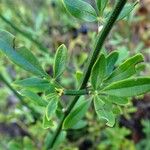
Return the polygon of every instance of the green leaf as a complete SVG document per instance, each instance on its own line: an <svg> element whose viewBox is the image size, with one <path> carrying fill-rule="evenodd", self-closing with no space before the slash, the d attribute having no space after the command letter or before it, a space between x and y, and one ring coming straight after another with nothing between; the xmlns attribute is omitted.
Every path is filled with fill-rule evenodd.
<svg viewBox="0 0 150 150"><path fill-rule="evenodd" d="M36 75L36 70L38 70L39 72L39 76L47 76L47 75L42 68L39 62L36 57L32 54L32 52L25 47L19 47L21 48L17 48L16 50L18 53L19 54L24 58L27 60L25 61L27 61L34 67L30 69L33 69L33 70L30 70L31 73L35 74ZM34 69L36 69L35 70L35 73L34 73ZM38 76L38 73L37 74Z"/></svg>
<svg viewBox="0 0 150 150"><path fill-rule="evenodd" d="M148 92L150 92L150 78L146 77L138 77L140 78L136 78L128 79L124 80L113 83L106 87L102 90L102 93L106 93L104 94L120 97L129 97L138 96L144 94Z"/></svg>
<svg viewBox="0 0 150 150"><path fill-rule="evenodd" d="M77 108L72 111L71 112L66 118L64 121L63 126L64 129L68 129L71 128L76 124L83 118L89 107L91 102L91 100L87 100L85 101L78 106Z"/></svg>
<svg viewBox="0 0 150 150"><path fill-rule="evenodd" d="M87 121L81 120L75 124L72 128L72 129L76 129L77 131L77 129L81 129L85 127L86 125L87 127Z"/></svg>
<svg viewBox="0 0 150 150"><path fill-rule="evenodd" d="M13 47L15 46L15 36L12 34L4 30L1 30L0 28L0 39L2 39L7 42L7 43Z"/></svg>
<svg viewBox="0 0 150 150"><path fill-rule="evenodd" d="M64 5L69 13L75 17L82 20L89 22L92 22L97 20L97 15L95 9L88 3L82 0L63 0Z"/></svg>
<svg viewBox="0 0 150 150"><path fill-rule="evenodd" d="M122 10L120 14L121 15L119 15L117 20L121 20L130 14L130 13L135 7L138 3L139 2L137 2L130 4L126 4L124 8Z"/></svg>
<svg viewBox="0 0 150 150"><path fill-rule="evenodd" d="M56 140L53 147L54 149L58 147L65 139L67 134L66 131L61 131Z"/></svg>
<svg viewBox="0 0 150 150"><path fill-rule="evenodd" d="M43 124L42 125L44 129L47 129L51 127L52 125L53 127L53 123L52 120L48 120L45 114L43 117Z"/></svg>
<svg viewBox="0 0 150 150"><path fill-rule="evenodd" d="M0 29L0 49L10 60L23 69L38 76L42 76L40 77L46 76L46 74L43 70L36 58L34 56L30 51L23 47L22 49L21 47L19 51L18 51L14 49L14 38L11 34L6 31L1 31Z"/></svg>
<svg viewBox="0 0 150 150"><path fill-rule="evenodd" d="M114 105L112 109L113 113L116 115L120 115L122 113L121 109L118 105Z"/></svg>
<svg viewBox="0 0 150 150"><path fill-rule="evenodd" d="M111 74L114 68L119 56L119 53L117 51L113 51L115 52L110 53L107 58L107 62L106 71L106 76L107 76Z"/></svg>
<svg viewBox="0 0 150 150"><path fill-rule="evenodd" d="M54 90L55 88L54 84L51 83L44 79L39 78L35 77L31 77L31 78L24 79L22 80L18 80L14 82L13 83L14 86L22 87L22 88L34 91L35 92L43 92L49 89Z"/></svg>
<svg viewBox="0 0 150 150"><path fill-rule="evenodd" d="M112 104L106 101L104 103L103 100L102 100L97 96L95 96L94 99L94 107L97 115L99 119L103 119L107 121L106 125L111 126L109 127L113 127L115 123L115 115L113 113L112 108Z"/></svg>
<svg viewBox="0 0 150 150"><path fill-rule="evenodd" d="M131 57L124 62L117 68L113 71L111 75L104 81L106 83L110 83L116 81L122 80L130 77L136 73L135 65L139 63L144 61L143 55L142 54L138 54L136 55L132 57Z"/></svg>
<svg viewBox="0 0 150 150"><path fill-rule="evenodd" d="M104 55L105 54L101 54L100 56L94 65L92 69L91 76L91 83L93 87L95 90L98 89L99 86L101 85L104 78L106 74L106 59Z"/></svg>
<svg viewBox="0 0 150 150"><path fill-rule="evenodd" d="M54 69L54 78L58 78L64 71L66 67L67 59L67 49L65 45L62 45L58 47L55 57L55 61L53 71Z"/></svg>
<svg viewBox="0 0 150 150"><path fill-rule="evenodd" d="M46 107L48 103L47 102L47 101L43 99L35 93L32 92L27 90L22 90L21 93L21 95L25 96L26 98L30 100L34 103L40 106Z"/></svg>
<svg viewBox="0 0 150 150"><path fill-rule="evenodd" d="M101 15L102 15L105 8L108 2L108 0L96 0L97 7Z"/></svg>
<svg viewBox="0 0 150 150"><path fill-rule="evenodd" d="M79 71L77 71L75 75L78 82L78 83L82 83L81 82L83 76L83 72Z"/></svg>
<svg viewBox="0 0 150 150"><path fill-rule="evenodd" d="M46 108L46 116L48 120L50 120L52 116L56 111L58 102L58 97L54 96L56 97L54 97L50 99L49 98L49 102Z"/></svg>
<svg viewBox="0 0 150 150"><path fill-rule="evenodd" d="M109 102L119 105L126 105L128 102L128 98L120 97L112 96L108 95L107 98Z"/></svg>
<svg viewBox="0 0 150 150"><path fill-rule="evenodd" d="M52 148L52 149L57 150L59 145L65 140L67 134L66 131L61 131L56 140ZM44 144L46 148L44 149L48 149L49 142L50 143L52 143L53 136L52 133L48 132L48 133L45 139L45 143Z"/></svg>

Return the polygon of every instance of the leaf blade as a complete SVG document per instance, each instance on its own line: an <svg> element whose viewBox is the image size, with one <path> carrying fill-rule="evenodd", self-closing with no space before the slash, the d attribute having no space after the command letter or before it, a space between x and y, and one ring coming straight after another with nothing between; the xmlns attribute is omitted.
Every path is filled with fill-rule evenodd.
<svg viewBox="0 0 150 150"><path fill-rule="evenodd" d="M112 107L111 103L105 102L107 101L103 102L98 96L95 96L94 99L94 105L95 111L99 119L103 119L107 121L106 125L111 126L109 127L113 127L115 123L115 115L113 114Z"/></svg>
<svg viewBox="0 0 150 150"><path fill-rule="evenodd" d="M139 53L139 54L136 55L131 57L124 62L117 68L113 71L111 75L104 81L106 84L116 81L122 80L126 78L128 78L135 74L136 72L135 65L139 63L144 61L143 55Z"/></svg>
<svg viewBox="0 0 150 150"><path fill-rule="evenodd" d="M51 99L50 100L46 108L46 116L48 120L50 120L52 116L56 111L58 103L58 98L56 96Z"/></svg>
<svg viewBox="0 0 150 150"><path fill-rule="evenodd" d="M148 77L140 77L138 78L132 79L128 79L116 82L111 84L103 89L102 92L106 93L104 94L120 97L131 97L140 95L144 94L148 92L150 92L150 78Z"/></svg>
<svg viewBox="0 0 150 150"><path fill-rule="evenodd" d="M65 45L63 43L62 45L58 47L55 57L54 68L53 66L54 74L54 78L58 78L64 71L66 67L67 59L67 49Z"/></svg>
<svg viewBox="0 0 150 150"><path fill-rule="evenodd" d="M33 103L43 107L46 107L48 103L47 102L47 101L43 99L35 93L32 92L28 90L23 90L21 91L21 95L22 95L33 102Z"/></svg>
<svg viewBox="0 0 150 150"><path fill-rule="evenodd" d="M138 3L139 2L136 2L132 4L126 4L125 6L118 17L117 21L118 19L118 21L123 19L124 18L128 15L130 14L130 13L135 7Z"/></svg>
<svg viewBox="0 0 150 150"><path fill-rule="evenodd" d="M64 121L63 125L63 129L68 129L73 127L77 122L81 120L81 119L84 115L89 107L91 102L91 100L87 100L85 101L75 109L68 115Z"/></svg>
<svg viewBox="0 0 150 150"><path fill-rule="evenodd" d="M99 11L100 14L102 15L105 8L108 2L108 0L96 0L97 7Z"/></svg>
<svg viewBox="0 0 150 150"><path fill-rule="evenodd" d="M90 22L96 21L97 17L97 15L94 8L89 4L88 3L81 0L63 0L64 5L68 12L73 16L82 20Z"/></svg>
<svg viewBox="0 0 150 150"><path fill-rule="evenodd" d="M91 72L91 83L93 87L95 90L98 89L99 86L101 85L106 73L106 60L104 54L101 54L100 56L94 65Z"/></svg>
<svg viewBox="0 0 150 150"><path fill-rule="evenodd" d="M21 87L25 89L31 90L35 92L43 92L49 89L54 89L55 87L53 84L44 79L39 78L35 77L29 77L31 78L27 78L22 80L17 80L14 82L13 83L14 86L17 87Z"/></svg>
<svg viewBox="0 0 150 150"><path fill-rule="evenodd" d="M37 60L32 53L25 48L21 51L16 51L14 48L14 38L10 33L6 31L1 31L0 29L0 50L14 63L23 69L31 73L41 77L46 76L46 74L42 68L39 64ZM29 56L29 58L26 57ZM24 52L24 56L23 54Z"/></svg>

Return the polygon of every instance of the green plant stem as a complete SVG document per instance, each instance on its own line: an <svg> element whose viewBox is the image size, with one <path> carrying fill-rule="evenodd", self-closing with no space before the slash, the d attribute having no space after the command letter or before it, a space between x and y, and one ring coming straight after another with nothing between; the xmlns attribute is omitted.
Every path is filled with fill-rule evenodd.
<svg viewBox="0 0 150 150"><path fill-rule="evenodd" d="M89 58L88 63L86 69L84 73L83 79L80 87L79 90L86 88L86 85L90 77L91 70L98 57L98 56L105 41L112 28L120 13L127 1L128 0L118 0L117 4L114 9L110 17L100 33L98 35L94 50L92 53L91 57ZM78 100L80 96L77 95L73 100L67 109L65 114L61 120L53 136L51 141L50 142L47 147L47 149L49 149L53 148L53 146L58 136L61 131L63 123L65 119L71 111Z"/></svg>
<svg viewBox="0 0 150 150"><path fill-rule="evenodd" d="M18 27L13 24L1 14L0 13L0 18L6 23L12 27L12 28L23 36L28 39L32 42L41 50L45 52L46 52L49 50L45 47L38 41L33 38L31 34L30 36L30 34L25 32L25 31L20 30Z"/></svg>
<svg viewBox="0 0 150 150"><path fill-rule="evenodd" d="M73 96L78 95L78 96L81 95L79 96L84 95L88 95L89 93L90 92L86 89L81 89L83 90L64 90L63 93L64 95L68 95L72 96L75 95Z"/></svg>
<svg viewBox="0 0 150 150"><path fill-rule="evenodd" d="M38 113L26 103L23 97L12 87L2 74L0 74L0 81L2 81L13 93L20 101L22 105L26 106L29 110L31 110L32 115L33 115L35 120L38 119L40 114Z"/></svg>

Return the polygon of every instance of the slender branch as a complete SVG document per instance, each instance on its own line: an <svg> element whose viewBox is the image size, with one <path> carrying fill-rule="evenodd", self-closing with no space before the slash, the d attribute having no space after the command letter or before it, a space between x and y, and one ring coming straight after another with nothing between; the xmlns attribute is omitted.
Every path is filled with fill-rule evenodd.
<svg viewBox="0 0 150 150"><path fill-rule="evenodd" d="M31 34L30 36L30 34L25 32L25 31L20 30L18 27L13 24L6 18L1 14L0 13L0 18L6 23L12 27L12 28L23 36L31 41L41 50L45 52L46 52L49 50L45 47L38 41L33 38Z"/></svg>
<svg viewBox="0 0 150 150"><path fill-rule="evenodd" d="M85 71L84 74L83 80L81 85L79 89L80 90L84 89L85 88L90 76L91 70L94 64L97 59L103 45L114 24L118 17L120 13L127 1L128 0L119 0L112 13L109 19L103 29L98 35L98 36L93 53L92 54L88 61L88 63ZM78 100L80 96L77 95L73 100L67 109L66 113L65 114L61 120L50 142L47 147L47 149L49 149L53 148L53 146L57 138L61 131L63 123L65 119L71 111Z"/></svg>

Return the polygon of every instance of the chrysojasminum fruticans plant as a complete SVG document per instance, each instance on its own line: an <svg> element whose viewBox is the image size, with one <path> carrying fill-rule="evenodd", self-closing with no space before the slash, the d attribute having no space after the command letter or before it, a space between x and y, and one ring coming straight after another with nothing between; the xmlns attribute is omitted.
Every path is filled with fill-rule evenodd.
<svg viewBox="0 0 150 150"><path fill-rule="evenodd" d="M37 59L26 47L21 47L17 48L15 45L15 37L6 31L0 29L0 49L12 62L33 75L32 77L13 82L13 86L18 87L21 89L18 94L24 99L28 99L30 102L42 107L44 109L43 120L43 128L49 128L58 122L58 126L52 135L50 133L47 139L46 149L48 149L56 147L58 143L64 139L67 129L74 129L76 125L82 126L82 119L93 102L94 108L98 118L106 121L107 126L113 127L115 123L115 119L121 112L121 107L127 104L132 97L142 95L150 91L150 77L137 76L137 69L139 64L144 62L144 56L140 53L132 56L117 66L116 65L119 55L118 51L114 51L107 55L101 52L102 47L115 22L123 19L132 11L137 2L133 3L127 3L127 0L120 0L116 1L116 5L112 11L113 12L105 13L105 8L109 1L107 0L95 0L95 9L88 3L82 0L62 0L65 8L71 15L83 21L90 22L98 22L98 25L103 27L101 31L98 32L93 50L88 59L82 74L80 75L80 87L77 89L69 89L69 90L62 86L59 79L65 70L67 65L68 51L65 45L63 44L59 46L55 55L53 70L53 75L51 76L44 71ZM62 98L64 96L74 96L73 100L69 102L68 107L64 108L61 104ZM42 96L41 96L37 93L42 93Z"/></svg>

